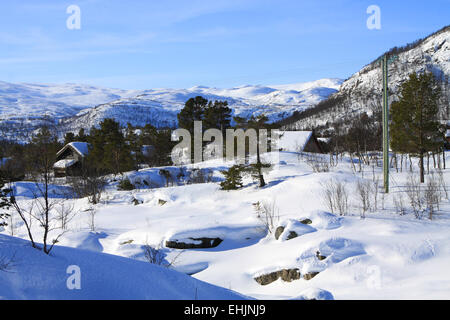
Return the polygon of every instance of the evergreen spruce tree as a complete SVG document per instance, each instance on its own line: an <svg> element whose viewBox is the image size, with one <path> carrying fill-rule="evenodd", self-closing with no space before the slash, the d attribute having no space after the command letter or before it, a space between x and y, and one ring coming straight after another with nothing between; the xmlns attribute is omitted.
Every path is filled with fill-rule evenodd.
<svg viewBox="0 0 450 320"><path fill-rule="evenodd" d="M438 112L438 103L440 95L440 89L432 73L424 73L419 75L412 73L407 81L402 84L400 94L400 99L392 104L390 112L392 121L390 126L391 148L397 152L413 154L419 157L420 175L420 182L424 183L424 154L431 151L436 151L441 148L443 139L439 123L437 118Z"/></svg>

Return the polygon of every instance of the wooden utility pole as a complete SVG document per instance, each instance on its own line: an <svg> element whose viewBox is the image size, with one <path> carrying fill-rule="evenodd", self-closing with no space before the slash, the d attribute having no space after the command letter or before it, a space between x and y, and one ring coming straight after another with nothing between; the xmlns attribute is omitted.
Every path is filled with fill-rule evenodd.
<svg viewBox="0 0 450 320"><path fill-rule="evenodd" d="M383 125L383 169L384 183L385 193L389 193L389 118L388 95L388 62L387 57L388 56L384 55L381 62L382 64L383 88L383 107L382 111Z"/></svg>
<svg viewBox="0 0 450 320"><path fill-rule="evenodd" d="M398 58L397 56L393 56L389 58L386 54L381 59L382 72L383 82L383 107L382 111L383 125L383 165L384 185L385 193L389 193L389 139L389 103L388 96L389 98L388 87L388 64Z"/></svg>

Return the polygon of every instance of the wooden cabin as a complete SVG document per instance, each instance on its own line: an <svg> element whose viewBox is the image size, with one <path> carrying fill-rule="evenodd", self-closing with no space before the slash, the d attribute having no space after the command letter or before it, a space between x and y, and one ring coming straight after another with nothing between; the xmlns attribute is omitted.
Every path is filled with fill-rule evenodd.
<svg viewBox="0 0 450 320"><path fill-rule="evenodd" d="M57 154L56 162L53 166L55 177L76 176L81 174L84 158L88 155L89 151L89 144L85 142L71 142L62 148Z"/></svg>

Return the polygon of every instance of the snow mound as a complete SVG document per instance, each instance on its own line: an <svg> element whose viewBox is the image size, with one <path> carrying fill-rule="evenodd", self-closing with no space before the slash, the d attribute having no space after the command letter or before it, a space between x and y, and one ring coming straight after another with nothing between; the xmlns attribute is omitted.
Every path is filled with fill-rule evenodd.
<svg viewBox="0 0 450 320"><path fill-rule="evenodd" d="M305 234L317 231L316 229L308 225L304 224L297 220L291 219L283 221L280 225L280 226L284 227L284 230L281 234L279 238L280 241L286 241L290 239L290 236L291 232L296 232L294 233L298 235L296 236L301 236Z"/></svg>
<svg viewBox="0 0 450 320"><path fill-rule="evenodd" d="M316 288L309 288L303 291L302 291L300 295L289 300L334 300L334 298L331 292L322 289Z"/></svg>
<svg viewBox="0 0 450 320"><path fill-rule="evenodd" d="M323 211L315 211L306 217L312 220L312 226L318 229L327 229L325 230L336 229L342 226L341 225L342 217L339 217L331 213Z"/></svg>
<svg viewBox="0 0 450 320"><path fill-rule="evenodd" d="M338 263L346 259L354 256L361 255L366 253L361 243L349 239L341 238L334 238L323 242L320 244L319 249L321 254L329 258L330 261L334 263Z"/></svg>
<svg viewBox="0 0 450 320"><path fill-rule="evenodd" d="M62 300L75 299L86 299L90 300L105 299L111 300L122 299L136 299L183 300L198 298L199 299L223 299L240 300L246 298L230 290L218 287L195 279L187 275L165 268L144 262L106 254L65 247L55 247L50 256L38 250L32 248L27 241L4 235L0 235L0 257L16 257L11 272L0 271L0 299L29 299L33 300L50 299ZM67 272L69 266L79 266L81 278L81 289L70 290L67 286L68 279L72 274Z"/></svg>

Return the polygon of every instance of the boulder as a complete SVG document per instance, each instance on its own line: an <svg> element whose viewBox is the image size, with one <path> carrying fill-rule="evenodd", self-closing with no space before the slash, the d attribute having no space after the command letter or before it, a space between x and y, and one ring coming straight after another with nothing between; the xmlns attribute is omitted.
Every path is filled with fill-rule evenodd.
<svg viewBox="0 0 450 320"><path fill-rule="evenodd" d="M318 252L317 250L316 254L316 258L317 257L319 261L321 261L327 258L326 257L326 256L321 255L319 250Z"/></svg>
<svg viewBox="0 0 450 320"><path fill-rule="evenodd" d="M302 223L299 220L289 219L282 222L275 230L275 240L287 241L298 237L308 233L315 232L316 229L306 224Z"/></svg>
<svg viewBox="0 0 450 320"><path fill-rule="evenodd" d="M288 235L287 236L286 240L288 240L298 237L298 234L294 231L290 231Z"/></svg>
<svg viewBox="0 0 450 320"><path fill-rule="evenodd" d="M281 226L277 227L277 228L275 232L275 238L277 241L283 232L284 232L285 228L284 226Z"/></svg>
<svg viewBox="0 0 450 320"><path fill-rule="evenodd" d="M318 274L320 273L318 272L310 272L308 273L303 275L303 279L307 280L311 280L313 278Z"/></svg>
<svg viewBox="0 0 450 320"><path fill-rule="evenodd" d="M168 240L166 241L165 245L167 248L182 249L198 249L213 248L218 246L223 240L219 238L188 238L190 241Z"/></svg>
<svg viewBox="0 0 450 320"><path fill-rule="evenodd" d="M300 220L300 223L305 224L307 225L312 224L312 220L305 218L307 219L304 219Z"/></svg>
<svg viewBox="0 0 450 320"><path fill-rule="evenodd" d="M284 269L255 277L254 280L260 284L261 285L267 285L281 278L284 282L289 282L300 279L301 275L299 269L295 268L291 269Z"/></svg>
<svg viewBox="0 0 450 320"><path fill-rule="evenodd" d="M168 202L166 200L160 199L158 201L158 205L162 206L166 204Z"/></svg>

